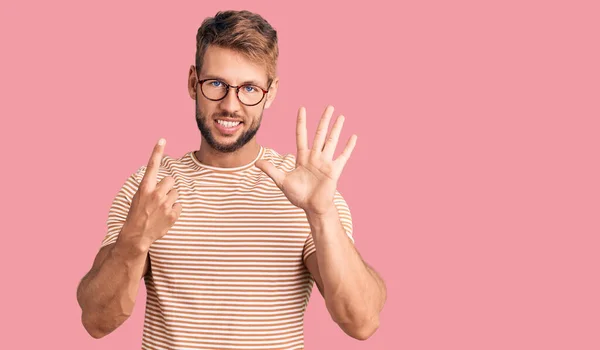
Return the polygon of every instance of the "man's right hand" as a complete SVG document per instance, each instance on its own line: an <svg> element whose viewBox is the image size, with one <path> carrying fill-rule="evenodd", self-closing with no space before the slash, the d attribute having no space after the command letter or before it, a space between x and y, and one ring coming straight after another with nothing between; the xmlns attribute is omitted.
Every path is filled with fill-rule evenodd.
<svg viewBox="0 0 600 350"><path fill-rule="evenodd" d="M178 198L178 193L174 187L174 179L169 176L164 177L157 185L157 176L163 155L165 140L161 139L155 146L152 153L144 175L139 187L133 198L126 221L120 234L122 240L145 252L149 250L151 244L165 235L180 216L182 209L181 203L174 203Z"/></svg>

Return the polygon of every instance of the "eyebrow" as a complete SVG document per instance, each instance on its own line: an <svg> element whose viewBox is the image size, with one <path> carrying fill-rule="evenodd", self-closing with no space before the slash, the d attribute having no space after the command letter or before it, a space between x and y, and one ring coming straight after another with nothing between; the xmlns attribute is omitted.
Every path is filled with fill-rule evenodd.
<svg viewBox="0 0 600 350"><path fill-rule="evenodd" d="M217 75L207 74L201 79L214 79L225 82L225 83L229 84L229 82L227 82L227 80ZM248 80L246 81L245 81L238 85L253 85L261 87L264 85L254 80Z"/></svg>

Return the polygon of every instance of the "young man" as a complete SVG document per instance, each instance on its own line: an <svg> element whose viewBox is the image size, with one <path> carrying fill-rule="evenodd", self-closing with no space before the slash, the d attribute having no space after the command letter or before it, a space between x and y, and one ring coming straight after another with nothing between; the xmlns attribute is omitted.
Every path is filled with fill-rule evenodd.
<svg viewBox="0 0 600 350"><path fill-rule="evenodd" d="M230 349L303 349L303 316L315 280L333 320L349 335L358 339L367 339L379 327L379 315L386 298L386 288L381 278L361 258L353 244L351 215L346 203L335 186L356 142L356 136L351 137L342 154L335 160L333 156L344 119L341 115L327 132L334 108L328 107L323 114L311 148L308 144L305 109L299 109L297 124L297 155L282 155L257 143L255 136L265 111L276 97L278 81L275 73L278 51L276 31L260 16L246 11L226 11L205 20L198 31L196 61L189 71L188 91L196 106L196 120L202 136L199 150L190 152L179 158L163 155L165 141L161 139L154 148L148 164L129 177L114 199L107 222L107 233L90 271L81 281L77 295L82 311L82 323L91 336L100 338L116 329L131 315L141 278L145 279L148 294L142 345L144 349L165 348Z"/></svg>

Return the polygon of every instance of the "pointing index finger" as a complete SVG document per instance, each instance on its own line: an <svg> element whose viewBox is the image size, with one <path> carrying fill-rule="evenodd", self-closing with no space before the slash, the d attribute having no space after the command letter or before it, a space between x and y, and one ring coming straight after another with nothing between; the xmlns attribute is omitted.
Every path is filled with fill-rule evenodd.
<svg viewBox="0 0 600 350"><path fill-rule="evenodd" d="M150 158L143 178L141 182L140 186L150 190L154 189L156 185L157 181L157 177L158 171L162 158L164 149L164 145L166 144L166 139L161 138L155 146L152 153Z"/></svg>

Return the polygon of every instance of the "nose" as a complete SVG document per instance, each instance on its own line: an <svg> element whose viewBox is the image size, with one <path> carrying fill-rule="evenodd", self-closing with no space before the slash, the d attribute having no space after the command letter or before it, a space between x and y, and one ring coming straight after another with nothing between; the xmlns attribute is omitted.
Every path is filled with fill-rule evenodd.
<svg viewBox="0 0 600 350"><path fill-rule="evenodd" d="M239 111L241 107L241 104L237 96L235 87L229 87L229 90L225 98L220 101L220 106L223 110L227 111L232 114Z"/></svg>

